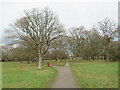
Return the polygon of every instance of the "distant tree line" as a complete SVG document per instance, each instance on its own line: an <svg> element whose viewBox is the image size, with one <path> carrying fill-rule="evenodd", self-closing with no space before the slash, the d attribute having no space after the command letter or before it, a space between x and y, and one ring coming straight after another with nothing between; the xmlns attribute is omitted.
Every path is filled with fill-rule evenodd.
<svg viewBox="0 0 120 90"><path fill-rule="evenodd" d="M46 8L42 10L41 11L37 9L33 9L30 11L25 11L25 16L17 20L13 23L12 23L10 28L6 30L6 35L5 39L9 41L9 43L3 46L2 47L2 60L10 60L23 62L21 61L27 61L28 63L33 62L37 62L38 64L38 68L41 68L42 64L42 60L59 60L68 59L73 58L71 59L86 60L96 60L117 61L119 56L118 51L118 28L116 23L112 19L108 18L107 18L97 23L99 24L95 27L89 30L88 30L83 26L78 27L74 27L70 29L70 32L66 32L63 25L60 23L58 17L48 8Z"/></svg>
<svg viewBox="0 0 120 90"><path fill-rule="evenodd" d="M77 28L72 28L71 34L69 42L70 52L71 50L72 54L71 56L74 58L76 58L88 60L96 60L94 59L109 60L107 61L114 60L112 61L118 60L118 55L119 57L118 50L118 32L117 34L118 29L117 27L111 19L107 18L106 17L103 21L99 22L98 27L99 28L93 28L90 30L89 31L85 29L86 28L82 26Z"/></svg>

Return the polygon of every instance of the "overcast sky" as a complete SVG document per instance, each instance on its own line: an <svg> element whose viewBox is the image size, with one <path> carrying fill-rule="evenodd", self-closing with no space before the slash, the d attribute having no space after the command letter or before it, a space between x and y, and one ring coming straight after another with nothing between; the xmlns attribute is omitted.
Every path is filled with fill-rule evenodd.
<svg viewBox="0 0 120 90"><path fill-rule="evenodd" d="M60 22L64 25L67 30L73 27L78 27L82 25L89 29L96 25L98 21L100 21L107 17L109 17L117 22L118 18L118 0L20 0L22 1L14 0L1 0L0 7L0 39L2 35L3 37L3 32L5 28L8 28L9 24L16 20L17 18L22 17L23 13L24 15L24 10L29 10L33 8L37 8L42 9L45 7L48 7L54 12L58 15Z"/></svg>

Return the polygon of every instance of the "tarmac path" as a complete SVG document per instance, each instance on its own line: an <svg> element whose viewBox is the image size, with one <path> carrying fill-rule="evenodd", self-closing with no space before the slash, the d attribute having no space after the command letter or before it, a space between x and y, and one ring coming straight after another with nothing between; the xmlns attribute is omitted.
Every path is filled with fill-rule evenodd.
<svg viewBox="0 0 120 90"><path fill-rule="evenodd" d="M63 67L54 66L55 69L59 71L58 75L55 80L55 81L52 86L52 88L76 88L76 84L71 71L70 68L69 62L66 62L65 66Z"/></svg>

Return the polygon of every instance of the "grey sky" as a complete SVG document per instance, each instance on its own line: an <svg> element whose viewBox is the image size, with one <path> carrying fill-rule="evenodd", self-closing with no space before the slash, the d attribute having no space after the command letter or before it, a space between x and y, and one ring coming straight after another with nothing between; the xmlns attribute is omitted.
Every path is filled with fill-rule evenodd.
<svg viewBox="0 0 120 90"><path fill-rule="evenodd" d="M118 0L97 0L99 1L91 0L85 0L83 3L83 0L65 0L51 0L51 3L50 0L39 0L39 3L38 0L23 0L16 2L14 1L16 0L11 0L11 2L7 0L2 0L0 4L0 37L0 39L3 34L4 29L9 27L7 26L18 18L21 17L22 17L24 9L25 10L30 10L32 8L38 8L43 9L45 7L50 7L53 12L57 12L56 13L58 16L61 23L65 25L65 27L67 30L73 27L78 27L82 25L89 29L96 25L98 21L100 21L106 17L109 17L113 19L117 22L118 14Z"/></svg>

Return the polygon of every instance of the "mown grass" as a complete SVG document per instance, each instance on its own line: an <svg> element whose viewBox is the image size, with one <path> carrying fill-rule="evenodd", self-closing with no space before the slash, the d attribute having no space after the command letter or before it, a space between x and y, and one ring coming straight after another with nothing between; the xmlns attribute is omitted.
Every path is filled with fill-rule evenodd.
<svg viewBox="0 0 120 90"><path fill-rule="evenodd" d="M71 64L71 68L74 75L79 88L118 88L118 63L116 62L105 62L107 63L103 62L104 63L96 62L84 62L80 63L69 63Z"/></svg>
<svg viewBox="0 0 120 90"><path fill-rule="evenodd" d="M46 88L50 87L50 85L54 80L55 76L57 75L57 71L52 67L47 67L47 65L43 65L42 69L40 70L37 69L37 67L36 63L28 64L27 63L27 62L22 63L16 62L4 62L6 63L2 63L2 88Z"/></svg>

